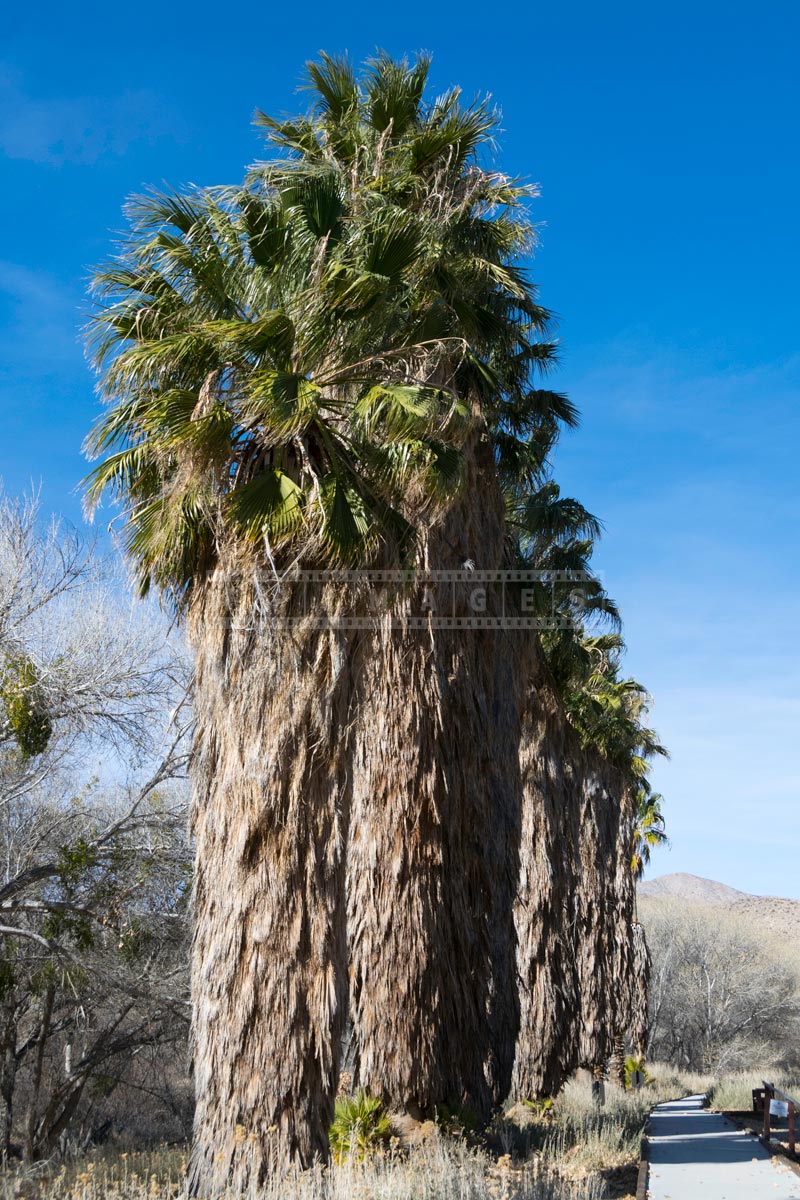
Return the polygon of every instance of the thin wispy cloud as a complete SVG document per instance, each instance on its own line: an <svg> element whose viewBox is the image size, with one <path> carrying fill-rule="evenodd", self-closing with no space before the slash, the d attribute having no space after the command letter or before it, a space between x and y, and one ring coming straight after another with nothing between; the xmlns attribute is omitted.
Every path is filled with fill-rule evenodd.
<svg viewBox="0 0 800 1200"><path fill-rule="evenodd" d="M112 96L90 95L79 97L45 97L34 95L18 72L0 64L0 152L6 158L53 166L68 164L91 166L107 156L122 156L133 143L142 141L151 143L164 135L180 139L182 123L176 113L166 107L163 98L148 90L127 90Z"/></svg>
<svg viewBox="0 0 800 1200"><path fill-rule="evenodd" d="M684 869L758 892L797 894L796 863L800 837L787 815L800 801L800 781L791 753L800 716L798 690L796 529L800 508L796 485L796 456L800 433L800 356L788 353L770 360L740 364L715 362L715 349L658 344L632 334L595 349L567 385L585 415L583 431L565 440L556 457L556 476L570 493L580 495L606 522L606 533L596 554L608 588L621 605L629 649L627 668L654 692L653 724L673 757L655 765L654 784L666 797L672 851L655 854L651 874Z"/></svg>
<svg viewBox="0 0 800 1200"><path fill-rule="evenodd" d="M82 298L48 272L27 267L18 263L0 260L0 350L2 354L1 375L10 371L39 375L71 365L81 365L83 356L79 335L80 316L78 305Z"/></svg>
<svg viewBox="0 0 800 1200"><path fill-rule="evenodd" d="M615 417L635 429L657 430L666 433L688 433L699 443L711 438L718 450L743 448L742 434L748 434L751 449L760 416L789 418L800 428L800 355L792 352L774 360L742 366L730 365L722 367L709 360L710 351L690 353L679 347L652 346L621 335L619 340L599 349L594 367L579 375L569 389L580 404L586 421L591 422L593 414L599 409L606 429Z"/></svg>

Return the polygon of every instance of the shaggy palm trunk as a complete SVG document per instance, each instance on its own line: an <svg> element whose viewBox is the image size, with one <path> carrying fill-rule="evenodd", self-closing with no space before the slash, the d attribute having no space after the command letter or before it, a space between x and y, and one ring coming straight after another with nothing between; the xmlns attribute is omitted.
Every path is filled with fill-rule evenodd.
<svg viewBox="0 0 800 1200"><path fill-rule="evenodd" d="M632 915L632 877L629 866L629 854L620 834L626 792L617 772L599 753L589 750L576 755L580 777L580 870L578 890L576 957L578 969L580 1004L579 1064L594 1068L606 1063L611 1055L619 1000L617 990L621 984L627 985L625 962L626 940L620 933L622 914Z"/></svg>
<svg viewBox="0 0 800 1200"><path fill-rule="evenodd" d="M651 970L651 958L643 926L638 921L634 921L631 926L633 942L633 992L628 1026L627 1031L629 1040L637 1056L643 1056L646 1051L649 1027L649 990Z"/></svg>
<svg viewBox="0 0 800 1200"><path fill-rule="evenodd" d="M608 1071L609 1079L618 1086L624 1088L625 1084L625 1035L618 1030L614 1035L613 1042L612 1053Z"/></svg>
<svg viewBox="0 0 800 1200"><path fill-rule="evenodd" d="M610 1056L621 1010L628 1017L633 980L631 926L634 886L630 870L631 800L617 771L596 751L582 749L556 694L539 652L532 667L521 742L523 797L520 883L516 911L521 1021L512 1085L514 1097L531 1098L555 1094L576 1065L600 1069Z"/></svg>
<svg viewBox="0 0 800 1200"><path fill-rule="evenodd" d="M616 970L621 973L616 992L617 1008L615 1018L615 1031L610 1067L610 1077L622 1087L625 1083L625 1049L628 1044L636 1057L644 1056L646 1050L649 1019L648 995L651 961L643 927L636 921L629 920L619 932L624 938L624 952L617 957Z"/></svg>
<svg viewBox="0 0 800 1200"><path fill-rule="evenodd" d="M502 633L497 649L490 767L486 783L489 790L490 824L486 831L491 898L489 929L492 974L489 1010L491 1050L487 1060L486 1071L494 1106L501 1105L510 1092L521 1019L520 991L517 967L517 932L515 913L520 881L523 791L522 763L520 754L527 662L535 646L527 632Z"/></svg>
<svg viewBox="0 0 800 1200"><path fill-rule="evenodd" d="M555 1095L578 1060L579 985L573 936L575 921L574 901L577 889L579 829L574 772L570 756L572 740L566 719L547 672L540 649L534 645L523 724L520 758L522 771L522 830L519 887L515 912L518 947L518 971L520 1002L520 1032L513 1072L512 1094L523 1099Z"/></svg>
<svg viewBox="0 0 800 1200"><path fill-rule="evenodd" d="M613 1032L612 1068L622 1073L621 1080L624 1084L624 1046L629 1043L639 1054L646 1039L647 1027L647 988L649 980L648 952L641 928L635 920L635 881L631 866L631 851L635 813L635 803L632 789L623 785L620 779L617 814L616 880L614 885L612 918L610 928L613 935L608 963L611 986L609 1018Z"/></svg>
<svg viewBox="0 0 800 1200"><path fill-rule="evenodd" d="M285 584L276 600L265 599L255 569L239 563L218 572L190 611L190 634L197 652L193 825L196 847L192 960L194 1069L197 1100L191 1174L194 1190L207 1195L226 1186L241 1190L294 1163L306 1165L327 1154L347 993L343 855L348 819L347 720L353 690L351 648L343 633L304 621L290 630L273 620L300 614L301 592ZM321 597L321 611L330 611L330 597Z"/></svg>
<svg viewBox="0 0 800 1200"><path fill-rule="evenodd" d="M356 1081L394 1106L415 1113L430 1112L437 1104L468 1105L481 1119L507 1090L518 1023L514 967L513 895L516 883L519 828L518 739L512 639L496 630L401 627L384 617L370 648L356 739L353 771L352 832L348 855L348 934L350 958L353 1063ZM459 569L469 559L479 568L501 567L504 553L503 507L489 448L472 458L465 495L439 523L433 522L421 538L418 564L426 569ZM421 588L403 600L399 616L420 610ZM475 615L464 596L455 600L458 615Z"/></svg>

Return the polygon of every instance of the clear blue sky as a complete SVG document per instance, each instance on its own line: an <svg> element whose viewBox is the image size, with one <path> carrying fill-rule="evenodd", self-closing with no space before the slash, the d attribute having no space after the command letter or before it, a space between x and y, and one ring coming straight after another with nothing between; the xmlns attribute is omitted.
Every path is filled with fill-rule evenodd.
<svg viewBox="0 0 800 1200"><path fill-rule="evenodd" d="M434 53L434 88L460 83L467 94L489 91L503 110L502 166L541 183L542 248L535 265L543 302L559 313L563 363L557 382L583 409L583 428L564 442L557 459L557 478L607 523L598 563L625 616L630 668L655 693L654 723L673 753L655 780L667 798L673 850L656 855L654 873L684 869L757 892L799 896L798 749L798 542L800 175L798 151L800 8L796 0L523 4L348 4L165 4L144 0L134 5L16 4L5 9L0 57L0 345L3 427L0 474L11 491L42 479L45 505L79 520L80 443L94 413L93 388L76 335L88 267L105 255L125 195L149 183L233 183L260 151L252 110L291 111L304 101L294 94L302 63L322 48L365 58L377 45L397 54L423 48Z"/></svg>

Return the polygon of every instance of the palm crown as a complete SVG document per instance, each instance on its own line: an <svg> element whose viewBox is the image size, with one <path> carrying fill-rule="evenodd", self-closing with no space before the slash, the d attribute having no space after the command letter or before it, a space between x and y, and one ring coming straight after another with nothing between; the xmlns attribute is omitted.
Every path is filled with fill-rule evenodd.
<svg viewBox="0 0 800 1200"><path fill-rule="evenodd" d="M357 77L347 61L324 57L307 68L313 104L307 117L277 121L260 114L275 156L252 168L243 187L149 195L129 203L130 230L118 256L95 275L101 303L92 323L93 347L108 407L88 441L89 452L102 460L88 479L91 505L109 490L124 503L127 548L139 567L143 590L155 583L182 603L231 539L308 562L365 562L387 541L400 552L410 545L420 511L459 488L465 444L476 430L491 437L498 470L507 487L525 490L540 478L543 448L560 422L574 423L575 413L565 397L536 385L536 374L553 360L547 318L519 261L535 237L525 207L533 191L485 165L497 118L484 101L464 106L455 90L428 104L423 97L429 62L421 57L412 65L379 56Z"/></svg>

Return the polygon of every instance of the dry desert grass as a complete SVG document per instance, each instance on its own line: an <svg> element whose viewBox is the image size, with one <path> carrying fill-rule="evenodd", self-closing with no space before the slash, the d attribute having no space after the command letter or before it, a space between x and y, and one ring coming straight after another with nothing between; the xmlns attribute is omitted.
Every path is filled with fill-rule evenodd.
<svg viewBox="0 0 800 1200"><path fill-rule="evenodd" d="M595 1106L588 1082L571 1081L548 1113L540 1116L520 1105L493 1124L485 1139L449 1136L434 1128L423 1142L409 1147L392 1138L364 1162L352 1157L330 1167L323 1166L253 1191L249 1200L590 1200L633 1195L641 1135L651 1106L664 1099L704 1089L711 1081L679 1074L670 1068L655 1067L653 1082L641 1091L625 1093L609 1087L603 1108ZM90 1157L67 1163L47 1163L32 1171L9 1171L0 1178L0 1200L173 1200L185 1196L185 1152L168 1148L143 1153L106 1149Z"/></svg>

